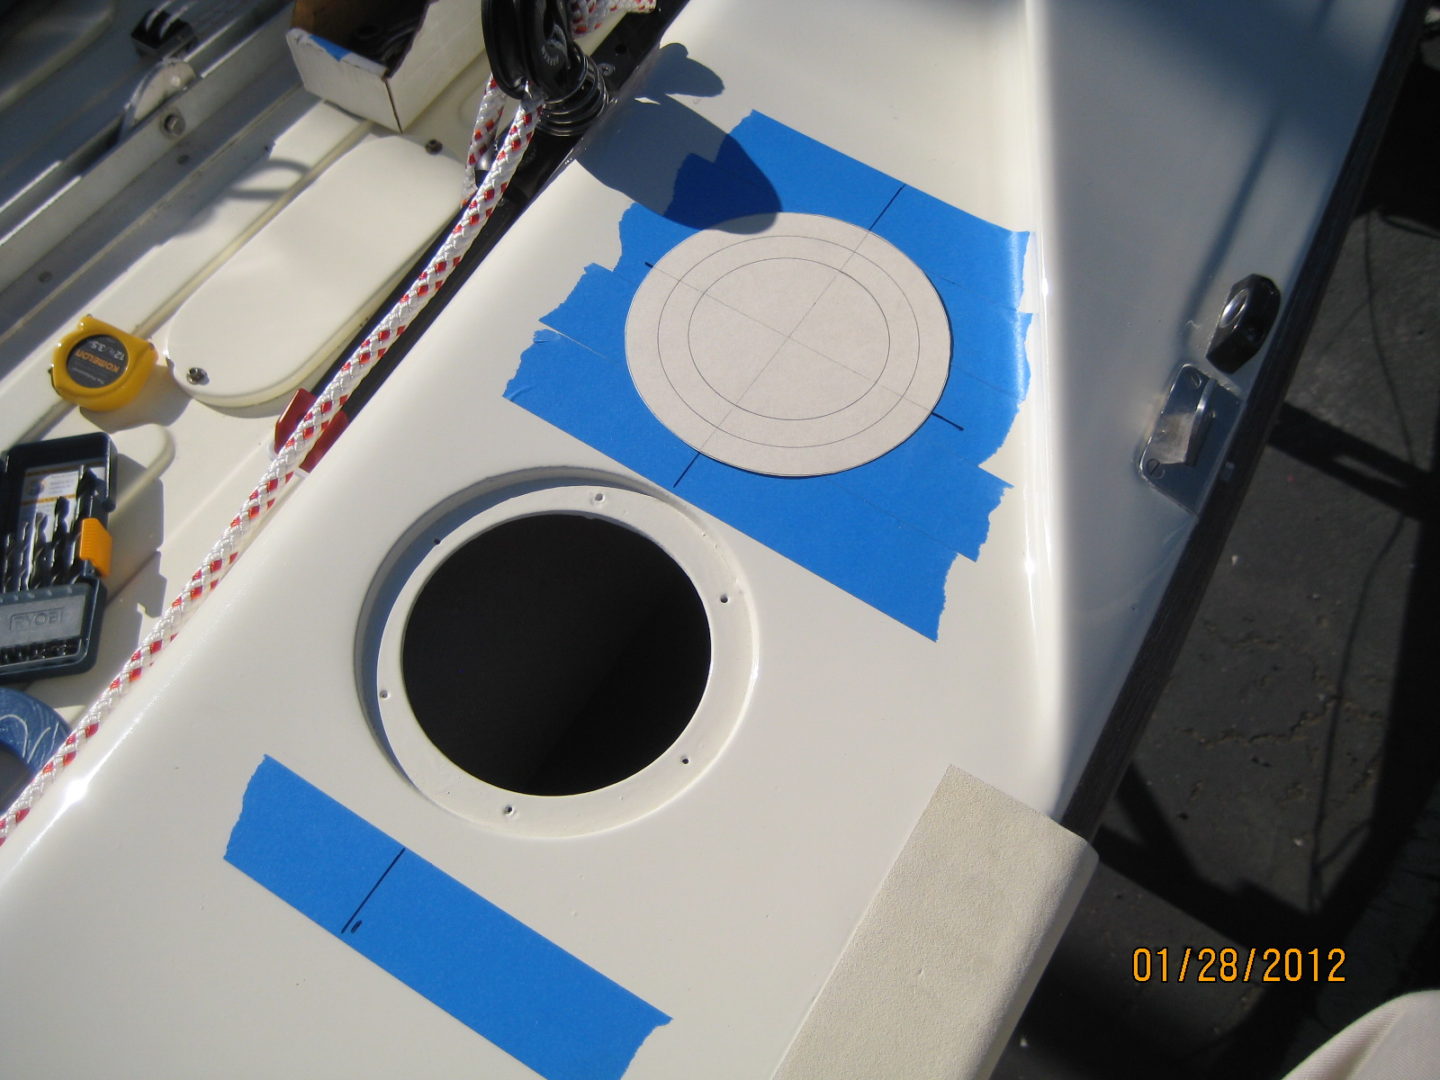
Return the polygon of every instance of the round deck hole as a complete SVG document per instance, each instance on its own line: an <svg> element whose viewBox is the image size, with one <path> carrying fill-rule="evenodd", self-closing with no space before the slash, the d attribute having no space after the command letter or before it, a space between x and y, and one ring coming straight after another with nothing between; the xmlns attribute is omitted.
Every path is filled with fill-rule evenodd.
<svg viewBox="0 0 1440 1080"><path fill-rule="evenodd" d="M401 660L406 697L425 735L448 760L478 780L521 794L555 796L591 792L625 780L661 757L690 722L705 690L710 671L711 634L703 603L687 573L653 541L612 521L569 513L546 513L504 521L457 548L435 570L416 597L404 629Z"/></svg>

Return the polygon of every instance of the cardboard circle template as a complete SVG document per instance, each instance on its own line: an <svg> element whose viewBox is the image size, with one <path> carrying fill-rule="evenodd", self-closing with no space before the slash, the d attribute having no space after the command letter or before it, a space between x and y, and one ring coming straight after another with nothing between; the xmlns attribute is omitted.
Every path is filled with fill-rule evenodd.
<svg viewBox="0 0 1440 1080"><path fill-rule="evenodd" d="M778 476L819 476L863 465L894 448L911 436L938 402L948 375L951 339L946 309L925 274L903 252L875 234L836 219L810 214L782 213L737 219L687 238L661 258L642 281L628 312L625 333L627 363L636 388L651 411L674 434L704 455L749 471Z"/></svg>

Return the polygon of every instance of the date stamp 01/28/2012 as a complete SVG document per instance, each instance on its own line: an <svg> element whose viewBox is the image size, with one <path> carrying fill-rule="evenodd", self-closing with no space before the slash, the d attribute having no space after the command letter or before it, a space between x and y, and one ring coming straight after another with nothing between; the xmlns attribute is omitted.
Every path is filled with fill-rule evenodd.
<svg viewBox="0 0 1440 1080"><path fill-rule="evenodd" d="M1326 950L1276 947L1240 949L1187 946L1182 949L1137 947L1132 954L1132 974L1135 982L1261 983L1344 982L1345 949L1337 947Z"/></svg>

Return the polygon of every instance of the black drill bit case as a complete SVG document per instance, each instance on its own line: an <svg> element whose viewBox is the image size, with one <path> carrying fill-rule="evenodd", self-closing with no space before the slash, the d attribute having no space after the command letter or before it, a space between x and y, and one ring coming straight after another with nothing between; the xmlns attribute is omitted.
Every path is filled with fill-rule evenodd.
<svg viewBox="0 0 1440 1080"><path fill-rule="evenodd" d="M117 454L109 435L97 433L19 444L0 457L0 635L0 683L22 682L48 676L81 672L93 667L107 592L103 579L108 570L110 537L106 526L114 504L112 494ZM40 537L35 525L43 523Z"/></svg>

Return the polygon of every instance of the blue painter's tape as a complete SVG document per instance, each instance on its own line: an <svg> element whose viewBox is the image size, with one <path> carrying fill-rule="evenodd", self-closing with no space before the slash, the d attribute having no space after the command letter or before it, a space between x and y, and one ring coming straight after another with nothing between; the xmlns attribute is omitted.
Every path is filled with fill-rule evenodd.
<svg viewBox="0 0 1440 1080"><path fill-rule="evenodd" d="M637 472L665 486L901 622L933 638L938 631L945 573L957 553L975 559L988 533L988 518L1009 485L963 460L964 433L932 417L917 436L874 463L827 478L775 478L749 473L705 458L664 428L643 404L624 370L562 335L540 331L505 396Z"/></svg>
<svg viewBox="0 0 1440 1080"><path fill-rule="evenodd" d="M963 373L1004 393L1018 405L1028 393L1029 370L1025 349L1025 340L1031 320L1031 315L987 301L978 294L943 277L935 276L930 279L947 311L952 339L951 371Z"/></svg>
<svg viewBox="0 0 1440 1080"><path fill-rule="evenodd" d="M507 398L637 472L667 487L675 483L698 454L674 435L646 408L624 367L559 334L543 330L536 333L532 346L523 354L521 366L504 392Z"/></svg>
<svg viewBox="0 0 1440 1080"><path fill-rule="evenodd" d="M700 455L675 488L678 494L900 622L933 639L944 603L943 582L957 552L912 526L866 503L829 477L799 478L764 476L738 469Z"/></svg>
<svg viewBox="0 0 1440 1080"><path fill-rule="evenodd" d="M938 417L930 416L911 438L880 458L865 465L833 475L833 482L880 510L921 531L951 551L975 560L987 536L990 515L998 506L1009 485L974 464L980 459L967 455L967 433Z"/></svg>
<svg viewBox="0 0 1440 1080"><path fill-rule="evenodd" d="M315 922L337 935L374 885L401 852L401 845L267 756L254 773L245 792L241 815L231 834L225 859Z"/></svg>
<svg viewBox="0 0 1440 1080"><path fill-rule="evenodd" d="M748 178L754 171L733 172L723 167L727 148L734 146L734 139L727 139L721 148L719 160L712 162L692 155L683 162L676 179L674 197L664 213L667 219L698 230L739 218L773 215L783 207L774 189L754 183Z"/></svg>
<svg viewBox="0 0 1440 1080"><path fill-rule="evenodd" d="M298 42L314 45L341 63L355 67L372 76L382 78L387 74L385 65L353 52L324 37L297 29L292 29L288 32Z"/></svg>
<svg viewBox="0 0 1440 1080"><path fill-rule="evenodd" d="M409 851L402 856L348 928L344 940L362 954L541 1075L556 1080L583 1080L622 1076L645 1037L670 1018Z"/></svg>
<svg viewBox="0 0 1440 1080"><path fill-rule="evenodd" d="M634 204L622 216L619 229L622 246L622 251L614 272L637 287L657 261L672 248L698 231L692 227L678 223L639 204Z"/></svg>
<svg viewBox="0 0 1440 1080"><path fill-rule="evenodd" d="M915 188L904 187L876 220L872 230L902 250L932 277L944 277L995 302L1013 308L1020 300L1024 253L1028 237L1026 233L1013 232L971 215Z"/></svg>
<svg viewBox="0 0 1440 1080"><path fill-rule="evenodd" d="M779 196L780 210L830 216L869 230L901 190L900 181L792 129L763 114L753 111L731 132L731 140L721 146L716 164L733 172L741 172L741 155L764 175Z"/></svg>
<svg viewBox="0 0 1440 1080"><path fill-rule="evenodd" d="M342 61L351 55L351 51L324 37L317 34L305 33L304 39L314 44L337 60Z"/></svg>
<svg viewBox="0 0 1440 1080"><path fill-rule="evenodd" d="M952 371L944 391L932 414L960 428L960 434L950 445L960 460L976 464L986 461L1001 447L1013 424L1017 404L1013 397L962 372Z"/></svg>
<svg viewBox="0 0 1440 1080"><path fill-rule="evenodd" d="M620 1080L645 1038L671 1018L401 845L268 756L252 776L225 858L272 893L292 904L396 978L548 1080Z"/></svg>
<svg viewBox="0 0 1440 1080"><path fill-rule="evenodd" d="M625 346L624 335L627 310L635 292L634 284L593 263L585 269L581 279L563 303L541 319L544 324L619 365L625 365Z"/></svg>
<svg viewBox="0 0 1440 1080"><path fill-rule="evenodd" d="M753 112L719 143L713 163L691 153L677 168L671 200L662 214L637 202L619 222L622 251L613 272L588 266L567 301L541 320L555 332L538 333L505 393L509 399L750 535L921 634L936 637L948 571L957 555L976 560L1007 485L980 467L1003 443L1029 386L1024 344L1030 316L1017 310L1026 237L978 219L764 116ZM654 419L630 381L624 354L624 323L636 289L657 261L701 228L778 210L834 217L879 233L917 263L936 287L952 329L951 370L940 403L912 439L875 462L827 478L775 478L735 469L699 455ZM648 207L662 205L651 192Z"/></svg>

